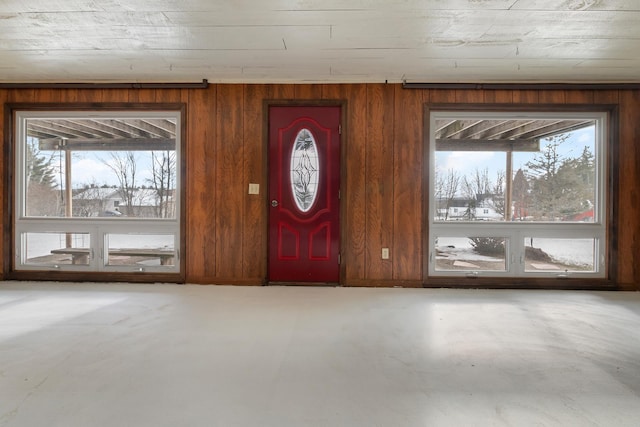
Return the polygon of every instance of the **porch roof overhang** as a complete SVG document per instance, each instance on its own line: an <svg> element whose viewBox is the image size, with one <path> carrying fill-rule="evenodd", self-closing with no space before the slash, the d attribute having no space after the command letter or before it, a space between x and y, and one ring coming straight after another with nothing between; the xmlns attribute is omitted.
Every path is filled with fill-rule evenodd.
<svg viewBox="0 0 640 427"><path fill-rule="evenodd" d="M573 131L593 124L593 119L562 119L554 120L533 118L531 119L441 119L436 121L436 151L480 151L533 152L540 150L540 140L556 135Z"/></svg>
<svg viewBox="0 0 640 427"><path fill-rule="evenodd" d="M160 118L130 119L109 119L105 118L87 119L37 119L33 118L28 120L26 126L27 136L39 139L40 150L89 151L149 151L176 150L176 123L172 120Z"/></svg>

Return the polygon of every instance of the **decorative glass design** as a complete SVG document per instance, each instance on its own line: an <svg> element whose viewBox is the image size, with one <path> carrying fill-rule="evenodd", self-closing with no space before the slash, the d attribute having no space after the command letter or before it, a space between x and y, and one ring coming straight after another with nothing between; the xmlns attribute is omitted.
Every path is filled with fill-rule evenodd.
<svg viewBox="0 0 640 427"><path fill-rule="evenodd" d="M319 165L316 143L312 133L307 129L303 128L298 133L295 139L293 151L292 149L290 172L292 191L297 207L303 212L308 212L312 206L317 196L318 183Z"/></svg>

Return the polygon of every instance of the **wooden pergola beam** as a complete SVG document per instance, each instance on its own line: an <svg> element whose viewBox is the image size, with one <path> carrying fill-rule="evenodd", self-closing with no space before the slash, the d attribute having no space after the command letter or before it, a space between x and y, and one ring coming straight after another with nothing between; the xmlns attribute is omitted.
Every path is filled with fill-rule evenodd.
<svg viewBox="0 0 640 427"><path fill-rule="evenodd" d="M557 119L485 119L481 120L471 119L464 119L456 120L444 119L436 121L436 138L442 140L454 139L465 140L514 140L518 139L529 140L539 139L562 133L567 133L591 125L594 120L567 119L559 118Z"/></svg>
<svg viewBox="0 0 640 427"><path fill-rule="evenodd" d="M103 138L87 139L74 138L74 139L51 138L49 139L40 140L39 149L45 151L57 150L68 151L158 151L175 150L176 146L176 140L172 138L115 138L107 139Z"/></svg>
<svg viewBox="0 0 640 427"><path fill-rule="evenodd" d="M494 140L472 139L436 139L436 151L487 151L510 152L536 152L540 150L540 145L538 140Z"/></svg>
<svg viewBox="0 0 640 427"><path fill-rule="evenodd" d="M565 121L557 123L553 123L536 129L535 134L537 138L544 138L549 137L563 133L566 133L589 126L595 122L592 119L580 121L580 120ZM520 135L521 137L526 138L535 133L531 132Z"/></svg>

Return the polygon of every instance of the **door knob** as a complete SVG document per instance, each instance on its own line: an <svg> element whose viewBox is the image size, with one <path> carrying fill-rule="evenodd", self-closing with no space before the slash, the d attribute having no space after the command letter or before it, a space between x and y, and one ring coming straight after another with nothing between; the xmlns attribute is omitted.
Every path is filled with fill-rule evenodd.
<svg viewBox="0 0 640 427"><path fill-rule="evenodd" d="M271 206L273 207L277 207L279 204L280 203L276 200L274 198L271 202Z"/></svg>

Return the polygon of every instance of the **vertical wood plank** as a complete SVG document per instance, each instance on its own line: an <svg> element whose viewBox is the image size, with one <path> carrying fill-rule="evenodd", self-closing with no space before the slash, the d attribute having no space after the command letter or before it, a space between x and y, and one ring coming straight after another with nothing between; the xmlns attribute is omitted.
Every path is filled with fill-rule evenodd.
<svg viewBox="0 0 640 427"><path fill-rule="evenodd" d="M151 103L156 101L156 89L128 89L128 102L135 103Z"/></svg>
<svg viewBox="0 0 640 427"><path fill-rule="evenodd" d="M365 224L365 215L367 207L365 194L366 184L366 159L367 139L365 130L368 125L366 115L367 108L366 85L362 84L347 84L340 87L343 97L348 100L346 115L346 123L342 123L347 133L342 135L342 143L346 145L343 149L342 164L343 177L346 181L342 186L346 193L341 199L342 207L341 212L347 216L341 220L343 228L341 232L343 244L341 251L344 256L344 282L348 285L350 280L361 281L366 277L365 268L365 241L366 237Z"/></svg>
<svg viewBox="0 0 640 427"><path fill-rule="evenodd" d="M283 99L281 100L290 99L295 99L295 89L296 85L292 84L274 84L272 85L267 85L272 98L273 99Z"/></svg>
<svg viewBox="0 0 640 427"><path fill-rule="evenodd" d="M367 205L364 195L366 188L366 159L367 139L365 130L370 125L367 121L366 114L368 107L366 96L367 84L329 84L321 86L321 99L335 101L347 101L343 115L341 142L343 146L341 150L341 179L341 229L342 279L343 285L348 286L355 284L361 284L366 277L365 266L365 247L366 237L365 220Z"/></svg>
<svg viewBox="0 0 640 427"><path fill-rule="evenodd" d="M455 103L484 103L484 90L455 90Z"/></svg>
<svg viewBox="0 0 640 427"><path fill-rule="evenodd" d="M379 280L388 281L393 278L393 265L391 260L382 260L381 251L383 247L391 248L393 243L394 225L393 219L394 215L393 203L394 191L394 166L393 162L394 122L388 117L394 117L395 89L393 85L377 84L367 85L367 121L366 134L367 138L366 149L366 233L366 279L373 281Z"/></svg>
<svg viewBox="0 0 640 427"><path fill-rule="evenodd" d="M421 91L403 90L401 85L395 85L394 114L394 144L393 148L394 162L394 238L391 255L393 262L393 278L397 280L404 280L413 281L422 279L422 172L421 168L423 155L422 126L422 118L423 104Z"/></svg>
<svg viewBox="0 0 640 427"><path fill-rule="evenodd" d="M594 104L594 91L590 90L566 90L565 93L565 102L568 104Z"/></svg>
<svg viewBox="0 0 640 427"><path fill-rule="evenodd" d="M266 85L251 85L245 85L243 122L244 134L244 162L245 180L243 247L243 278L254 281L256 285L261 283L266 279L267 271L267 230L268 226L266 158L266 142L263 137L267 134L263 128L263 118L266 113L263 109L263 100L272 98L270 88ZM259 183L261 192L257 195L248 195L248 183Z"/></svg>
<svg viewBox="0 0 640 427"><path fill-rule="evenodd" d="M127 89L102 89L100 99L101 97L101 102L110 103L117 103L128 102L129 98L129 94Z"/></svg>
<svg viewBox="0 0 640 427"><path fill-rule="evenodd" d="M164 103L177 103L182 102L183 98L183 92L186 92L186 89L165 89L163 90L157 90L155 96L155 102Z"/></svg>
<svg viewBox="0 0 640 427"><path fill-rule="evenodd" d="M640 122L638 118L640 111L640 90L630 90L621 92L620 100L619 167L618 175L619 179L618 234L618 279L625 290L640 290L640 268L637 261L640 260L640 220L638 214L640 210L640 188L638 184L640 180L639 172L640 164Z"/></svg>
<svg viewBox="0 0 640 427"><path fill-rule="evenodd" d="M453 90L438 89L436 90L429 90L429 103L455 103L456 92Z"/></svg>
<svg viewBox="0 0 640 427"><path fill-rule="evenodd" d="M10 255L5 253L5 248L9 248L11 245L10 237L11 233L9 223L8 200L10 200L13 189L11 183L6 179L7 169L7 162L11 160L10 154L13 150L11 149L12 141L9 140L8 135L9 129L6 129L7 134L5 134L5 119L10 122L10 118L4 116L0 121L0 137L3 144L3 148L0 152L0 183L3 189L0 193L0 211L3 212L2 225L3 234L0 238L0 267L0 271L3 272L9 269L11 260ZM4 110L4 106L7 100L7 91L0 88L0 102Z"/></svg>
<svg viewBox="0 0 640 427"><path fill-rule="evenodd" d="M594 103L599 104L619 104L619 91L615 90L598 90L600 91L595 91L594 96Z"/></svg>
<svg viewBox="0 0 640 427"><path fill-rule="evenodd" d="M513 91L507 90L486 90L484 94L484 100L486 103L509 104L513 103Z"/></svg>
<svg viewBox="0 0 640 427"><path fill-rule="evenodd" d="M38 94L38 101L46 103L61 103L61 90L57 89L41 89Z"/></svg>
<svg viewBox="0 0 640 427"><path fill-rule="evenodd" d="M566 91L554 90L543 90L539 92L539 103L543 104L547 103L552 104L562 104L566 103Z"/></svg>
<svg viewBox="0 0 640 427"><path fill-rule="evenodd" d="M65 103L76 103L78 98L79 93L79 89L69 89L62 92L62 94L61 101Z"/></svg>
<svg viewBox="0 0 640 427"><path fill-rule="evenodd" d="M6 96L5 98L7 103L23 103L36 102L36 90L32 89L9 89L5 91Z"/></svg>
<svg viewBox="0 0 640 427"><path fill-rule="evenodd" d="M81 89L77 91L76 98L77 102L82 103L94 103L92 102L98 103L103 102L103 91L101 90Z"/></svg>
<svg viewBox="0 0 640 427"><path fill-rule="evenodd" d="M535 90L517 90L512 93L514 103L521 103L525 104L528 103L532 104L539 103L539 91Z"/></svg>
<svg viewBox="0 0 640 427"><path fill-rule="evenodd" d="M301 100L308 99L321 99L322 95L322 85L316 84L296 84L295 87L295 99Z"/></svg>
<svg viewBox="0 0 640 427"><path fill-rule="evenodd" d="M244 109L244 86L237 84L218 85L217 95L216 128L216 148L217 166L215 170L216 180L216 186L212 189L215 196L217 209L213 217L216 224L216 251L218 257L216 267L216 277L223 280L242 279L243 261L243 228L245 189L243 185L246 181L243 158L244 148L243 121L242 117Z"/></svg>
<svg viewBox="0 0 640 427"><path fill-rule="evenodd" d="M185 196L187 201L186 212L186 238L186 278L187 282L202 283L213 278L215 274L216 256L215 216L216 206L213 189L216 188L216 177L214 172L216 165L216 125L215 114L217 110L216 97L217 87L213 85L207 89L193 90L189 91L189 102L187 120L187 136L186 153Z"/></svg>
<svg viewBox="0 0 640 427"><path fill-rule="evenodd" d="M330 100L337 101L345 99L345 94L349 92L346 85L338 84L320 84L320 98L324 100Z"/></svg>

